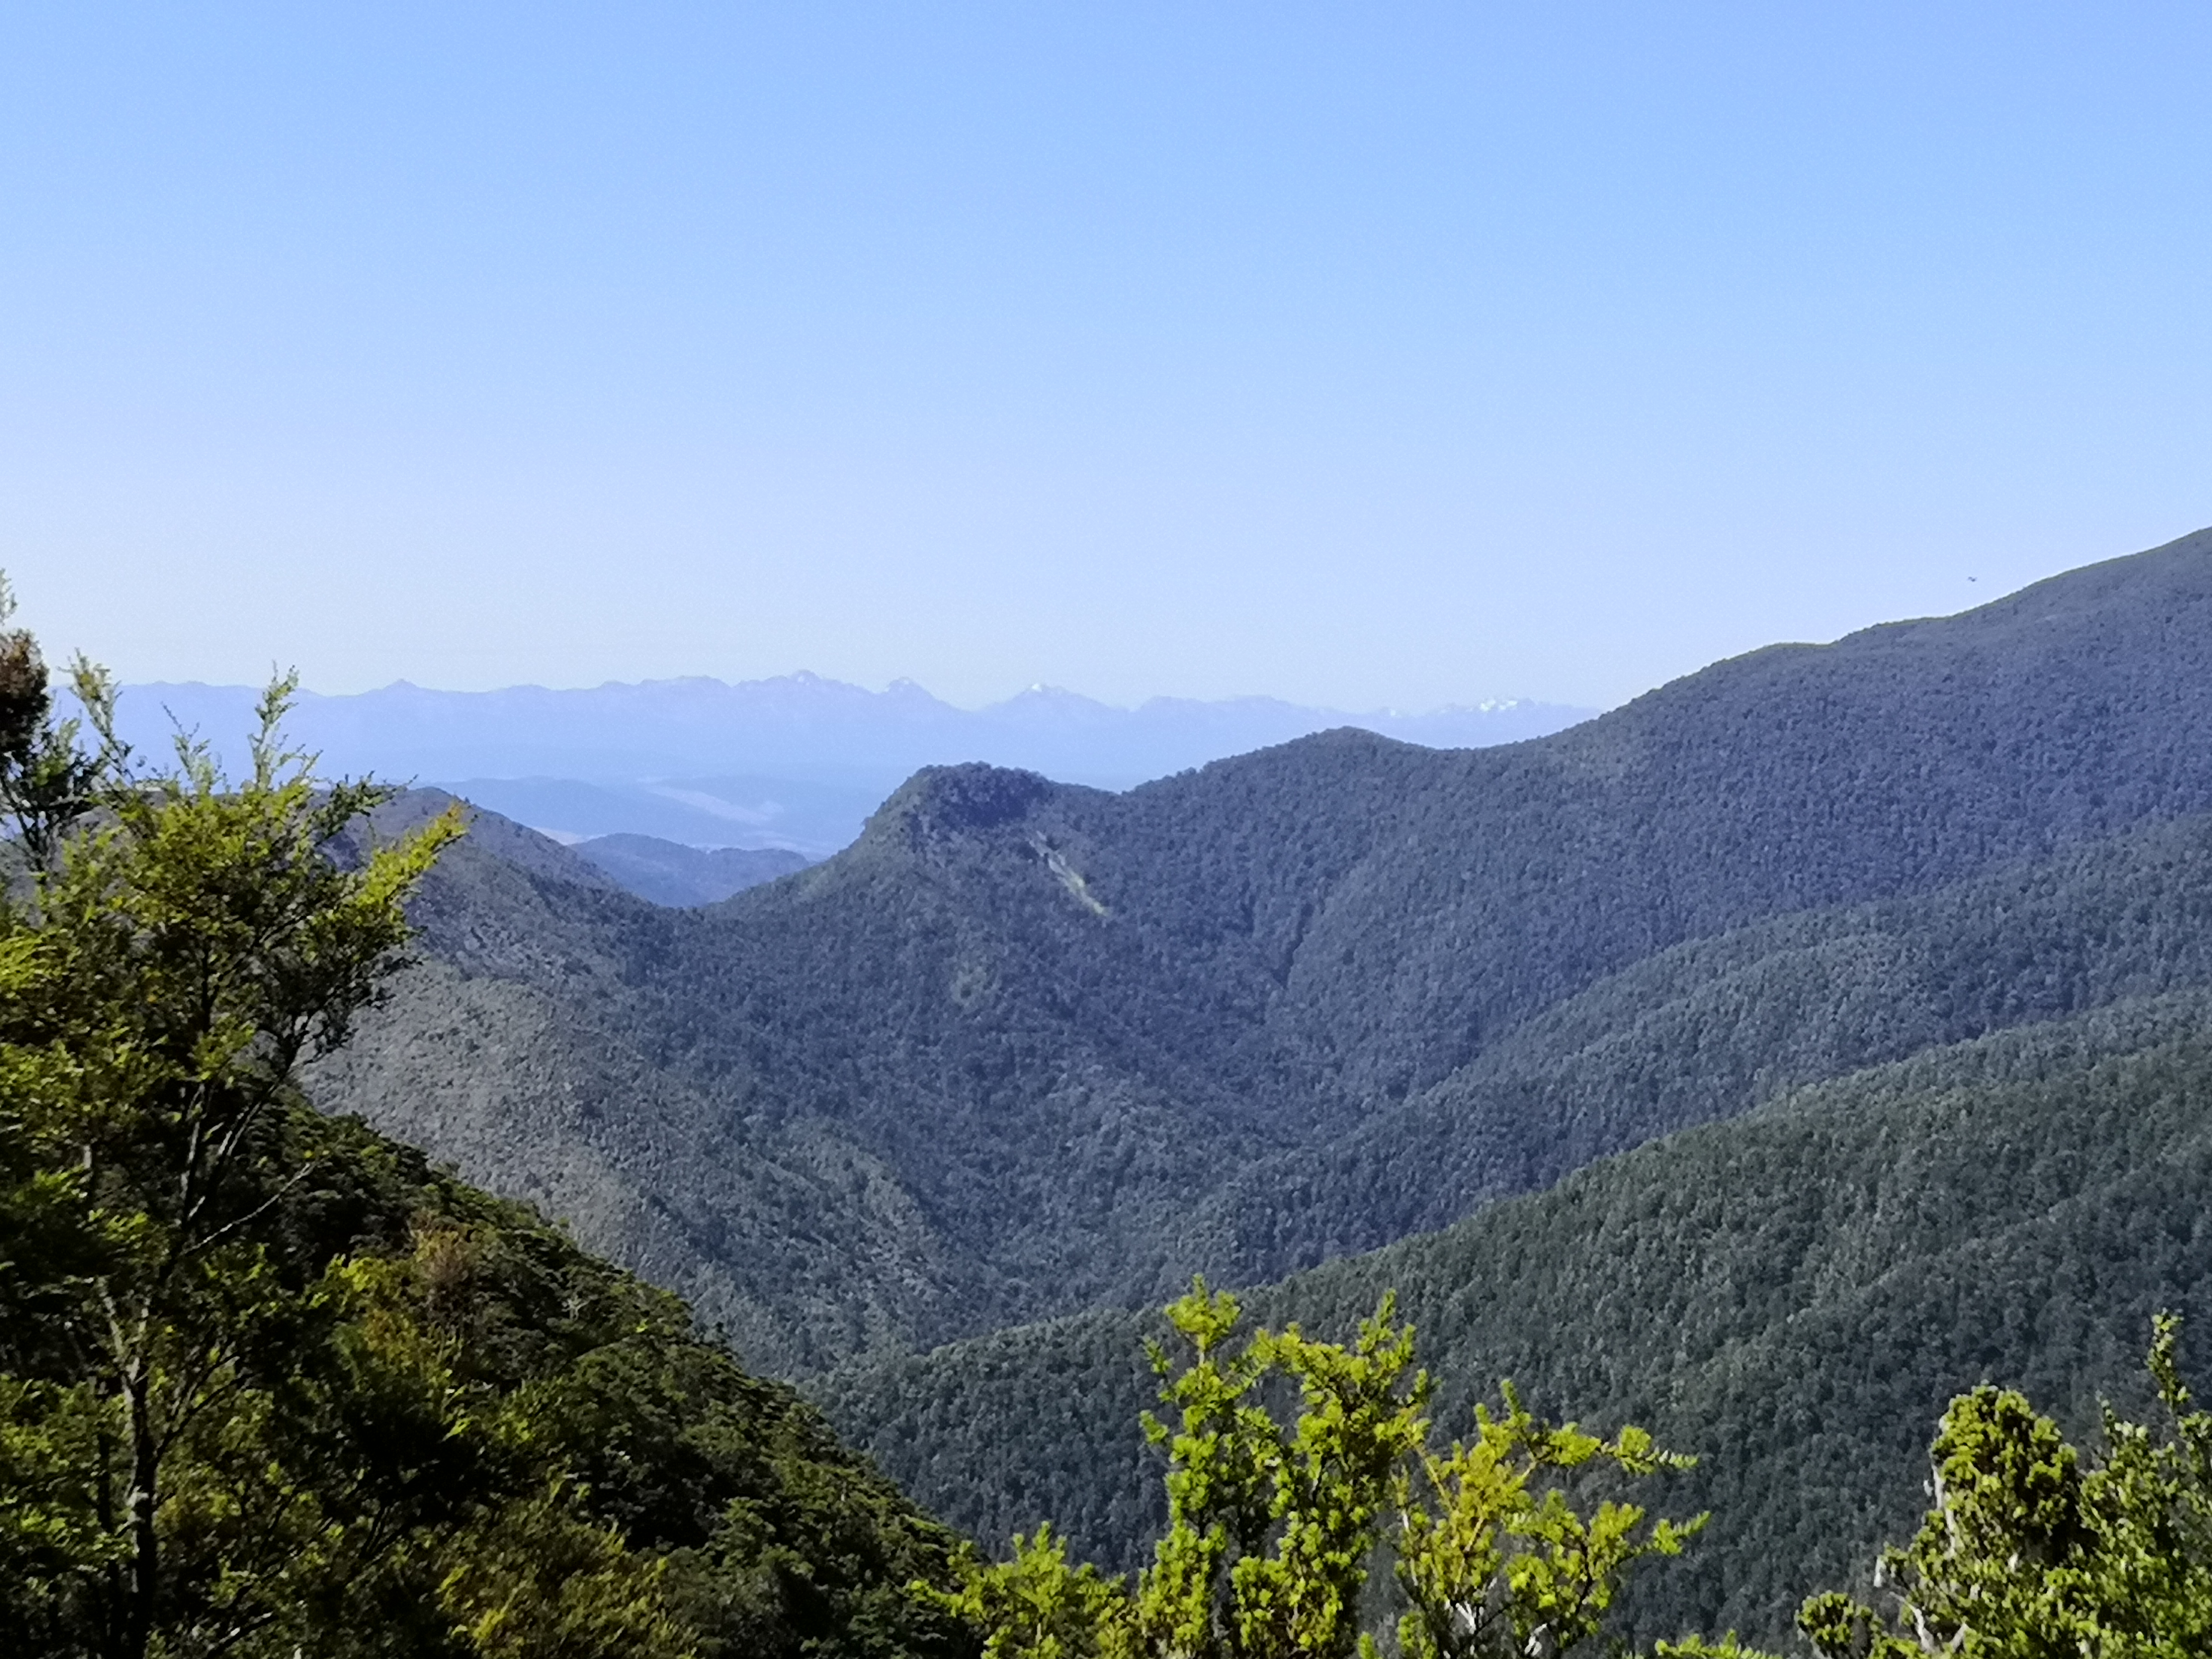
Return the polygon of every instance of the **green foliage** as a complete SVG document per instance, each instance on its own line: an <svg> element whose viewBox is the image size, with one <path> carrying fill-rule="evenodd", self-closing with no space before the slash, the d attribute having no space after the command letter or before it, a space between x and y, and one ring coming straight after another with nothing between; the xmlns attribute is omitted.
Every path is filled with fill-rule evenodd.
<svg viewBox="0 0 2212 1659"><path fill-rule="evenodd" d="M2187 1659L2212 1647L2212 1416L2192 1409L2176 1362L2177 1321L2159 1319L2148 1365L2173 1428L2169 1438L2106 1409L2104 1457L2087 1460L2017 1391L1983 1386L1952 1401L1931 1449L1933 1508L1909 1546L1884 1552L1881 1577L1896 1609L1890 1620L1845 1594L1826 1593L1807 1602L1798 1623L1824 1659L1909 1659L1936 1652L1971 1659L2060 1659L2088 1653L2114 1659Z"/></svg>
<svg viewBox="0 0 2212 1659"><path fill-rule="evenodd" d="M148 1653L161 1628L190 1630L199 1643L233 1646L276 1616L254 1585L282 1579L299 1559L293 1505L250 1443L273 1402L247 1378L252 1352L295 1342L319 1310L290 1288L257 1227L298 1178L279 1156L279 1129L301 1061L337 1047L390 971L407 932L400 904L459 825L448 818L341 870L327 849L384 793L364 784L319 787L276 738L289 683L265 698L249 777L233 785L195 745L180 742L176 771L146 778L119 772L105 702L90 697L100 754L75 769L49 763L70 735L47 733L19 748L10 767L18 843L30 857L27 894L0 910L0 1127L18 1183L5 1206L7 1281L37 1315L27 1339L0 1340L0 1359L48 1389L12 1401L14 1435L91 1446L82 1481L39 1507L45 1530L91 1540L39 1579L40 1614L75 1614L106 1653Z"/></svg>
<svg viewBox="0 0 2212 1659"><path fill-rule="evenodd" d="M189 740L167 771L130 770L99 676L78 675L94 749L15 684L38 665L34 647L0 636L0 799L14 817L19 878L0 905L0 1610L12 1651L37 1656L469 1656L720 1659L722 1655L957 1655L962 1632L909 1603L903 1585L945 1574L950 1539L844 1449L793 1395L744 1375L724 1352L696 1338L682 1304L587 1258L526 1212L486 1199L365 1129L315 1114L299 1089L302 1068L342 1047L403 959L405 901L460 825L447 813L395 838L362 832L389 792L318 780L278 736L289 682L271 688L246 778L229 780Z"/></svg>
<svg viewBox="0 0 2212 1659"><path fill-rule="evenodd" d="M15 611L12 589L0 575L0 805L34 868L49 866L69 828L94 805L102 783L112 777L125 757L109 720L115 696L112 678L81 655L71 663L69 679L78 705L95 718L97 744L88 748L79 742L83 722L75 719L54 720L49 672L36 641L27 630L5 628Z"/></svg>
<svg viewBox="0 0 2212 1659"><path fill-rule="evenodd" d="M960 1558L961 1583L950 1593L917 1587L921 1596L985 1634L984 1659L1122 1659L1139 1651L1138 1613L1124 1579L1104 1579L1091 1564L1070 1566L1065 1540L1055 1536L1047 1523L1031 1535L1016 1534L1009 1563L986 1565L969 1553Z"/></svg>
<svg viewBox="0 0 2212 1659"><path fill-rule="evenodd" d="M1409 1374L1414 1346L1388 1296L1348 1346L1310 1339L1294 1326L1233 1343L1240 1304L1200 1282L1165 1316L1188 1350L1182 1364L1154 1344L1152 1362L1174 1425L1146 1413L1146 1437L1167 1455L1168 1528L1133 1582L1069 1565L1066 1543L1047 1527L1015 1538L1012 1560L994 1565L965 1556L958 1589L920 1593L984 1631L989 1659L1342 1659L1378 1652L1373 1625L1388 1620L1368 1583L1377 1558L1389 1555L1404 1611L1396 1626L1401 1651L1419 1659L1498 1659L1532 1653L1565 1654L1598 1638L1623 1575L1638 1559L1677 1554L1700 1523L1646 1522L1643 1508L1605 1494L1577 1502L1593 1474L1642 1478L1690 1467L1632 1427L1611 1441L1534 1418L1509 1385L1502 1417L1478 1408L1476 1439L1442 1453L1430 1449L1426 1374ZM1295 1389L1296 1416L1286 1426L1268 1397Z"/></svg>
<svg viewBox="0 0 2212 1659"><path fill-rule="evenodd" d="M1457 1225L1243 1294L1255 1320L1346 1329L1389 1287L1420 1332L1442 1420L1464 1422L1474 1402L1464 1378L1511 1374L1534 1410L1640 1425L1700 1462L1678 1477L1681 1507L1713 1515L1698 1546L1664 1572L1632 1582L1615 1620L1640 1638L1736 1627L1751 1641L1781 1641L1808 1586L1860 1583L1882 1537L1908 1534L1917 1514L1926 1431L1951 1397L1987 1379L2024 1389L2077 1436L2094 1428L2100 1394L2136 1415L2138 1333L2160 1307L2186 1313L2191 1334L2212 1328L2212 1240L2203 1196L2212 1186L2212 1001L2191 994L2125 1003L1960 1045L1785 1097L1758 1112L1593 1165L1545 1193L1492 1205ZM1152 1388L1139 1353L1153 1317L1102 1313L1010 1330L836 1375L820 1389L837 1422L921 1500L973 1535L1004 1537L1049 1516L1077 1553L1117 1571L1140 1565L1166 1519L1150 1453L1134 1423Z"/></svg>
<svg viewBox="0 0 2212 1659"><path fill-rule="evenodd" d="M1661 1450L1647 1432L1631 1425L1608 1442L1568 1425L1554 1428L1533 1417L1509 1382L1501 1418L1479 1404L1475 1441L1455 1444L1448 1456L1425 1453L1421 1467L1436 1513L1404 1495L1395 1573L1411 1608L1399 1623L1401 1650L1413 1659L1499 1659L1533 1653L1563 1654L1600 1637L1627 1568L1639 1559L1677 1556L1706 1520L1651 1522L1642 1506L1605 1496L1587 1516L1577 1510L1559 1485L1535 1486L1596 1465L1638 1477L1693 1468L1695 1460Z"/></svg>
<svg viewBox="0 0 2212 1659"><path fill-rule="evenodd" d="M1207 1292L1203 1281L1165 1313L1192 1352L1182 1369L1159 1346L1151 1353L1163 1401L1180 1419L1175 1428L1146 1413L1146 1437L1168 1454L1169 1528L1136 1585L1137 1627L1157 1650L1210 1656L1297 1655L1331 1659L1352 1653L1358 1636L1359 1604L1394 1470L1423 1443L1427 1378L1405 1376L1413 1352L1411 1330L1396 1327L1388 1299L1349 1348L1308 1339L1297 1328L1255 1333L1249 1344L1224 1352L1242 1312L1233 1296ZM1297 1388L1301 1408L1287 1435L1261 1396L1277 1378Z"/></svg>

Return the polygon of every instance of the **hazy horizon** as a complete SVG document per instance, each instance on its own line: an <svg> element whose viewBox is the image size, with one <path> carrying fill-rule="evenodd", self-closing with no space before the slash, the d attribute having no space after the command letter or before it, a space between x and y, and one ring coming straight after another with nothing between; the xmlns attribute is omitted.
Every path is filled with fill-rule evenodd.
<svg viewBox="0 0 2212 1659"><path fill-rule="evenodd" d="M1263 697L1200 701L1158 698L1125 708L1062 690L1030 691L973 710L939 700L910 679L879 691L810 674L732 684L705 676L562 689L521 685L483 691L441 690L404 683L365 692L300 697L286 723L286 735L329 775L366 775L441 787L565 842L611 833L643 834L701 847L787 848L818 858L852 841L866 816L902 782L926 766L978 762L1036 771L1060 781L1116 790L1336 726L1352 726L1429 747L1480 747L1542 736L1595 714L1590 708L1513 699L1416 712L1331 709ZM246 741L261 692L249 684L156 684L123 686L117 731L139 753L161 754L182 733L204 743L234 772L250 763Z"/></svg>
<svg viewBox="0 0 2212 1659"><path fill-rule="evenodd" d="M558 684L540 680L481 686L432 685L404 678L334 692L301 682L300 696L331 700L371 696L381 692L415 690L444 696L484 698L505 692L538 691L555 694L703 684L733 689L790 683L814 683L884 696L903 690L919 692L938 704L963 713L982 713L1036 696L1066 697L1121 713L1133 713L1157 703L1194 703L1207 706L1262 703L1347 714L1413 717L1444 713L1499 711L1527 707L1565 708L1584 714L1604 712L1595 706L1513 696L1481 696L1416 708L1389 706L1348 709L1303 702L1266 691L1233 692L1217 696L1190 697L1157 692L1121 702L1097 696L1075 687L1037 682L980 702L959 702L940 696L914 677L902 675L875 683L847 679L801 669L735 679L714 674L678 672L647 678ZM182 689L258 692L270 682L266 675L258 680L139 680L118 683L123 693Z"/></svg>

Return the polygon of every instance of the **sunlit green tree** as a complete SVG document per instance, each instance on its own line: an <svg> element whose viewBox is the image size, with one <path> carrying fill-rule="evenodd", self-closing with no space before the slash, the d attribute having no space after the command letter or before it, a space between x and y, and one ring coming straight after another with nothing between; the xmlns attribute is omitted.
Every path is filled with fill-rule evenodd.
<svg viewBox="0 0 2212 1659"><path fill-rule="evenodd" d="M2159 1318L2148 1365L2170 1423L2164 1432L2106 1411L2101 1456L2086 1455L2019 1392L1983 1386L1952 1401L1931 1449L1933 1508L1911 1544L1883 1553L1878 1583L1892 1605L1888 1615L1841 1593L1814 1597L1798 1623L1825 1659L1899 1659L1930 1653L2030 1658L2175 1659L2212 1652L2212 1415L2194 1408L2177 1364L2178 1321Z"/></svg>
<svg viewBox="0 0 2212 1659"><path fill-rule="evenodd" d="M326 1200L301 1070L341 1044L404 957L404 901L461 825L452 812L388 840L371 827L391 791L370 783L322 781L281 738L290 680L264 696L245 776L227 777L202 744L180 737L171 764L143 769L114 736L112 686L81 661L71 674L79 718L57 720L35 641L0 632L0 811L7 816L8 889L0 900L0 1609L9 1651L120 1658L197 1654L679 1655L690 1648L660 1603L665 1563L636 1559L613 1525L589 1518L544 1430L562 1409L557 1390L496 1386L475 1366L470 1238L450 1229L359 1256L300 1249L291 1230Z"/></svg>
<svg viewBox="0 0 2212 1659"><path fill-rule="evenodd" d="M1200 1284L1165 1312L1186 1346L1181 1359L1156 1346L1152 1359L1173 1423L1146 1415L1147 1435L1168 1456L1169 1529L1133 1583L1069 1563L1065 1541L1047 1528L1016 1540L1011 1562L966 1561L963 1585L951 1595L916 1588L981 1629L992 1659L1329 1659L1376 1651L1376 1626L1391 1625L1383 1587L1369 1582L1381 1559L1392 1562L1401 1651L1428 1659L1567 1654L1597 1638L1629 1566L1644 1556L1676 1554L1700 1523L1652 1520L1642 1507L1581 1490L1594 1474L1636 1479L1687 1466L1632 1427L1611 1441L1534 1418L1508 1387L1503 1413L1479 1413L1474 1441L1431 1449L1428 1377L1413 1370L1413 1337L1388 1297L1348 1346L1319 1341L1292 1328L1237 1340L1238 1303Z"/></svg>

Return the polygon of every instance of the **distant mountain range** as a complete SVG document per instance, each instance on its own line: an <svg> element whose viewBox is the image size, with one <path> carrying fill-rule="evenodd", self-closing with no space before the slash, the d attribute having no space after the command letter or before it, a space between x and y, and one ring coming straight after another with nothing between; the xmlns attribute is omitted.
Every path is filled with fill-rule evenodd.
<svg viewBox="0 0 2212 1659"><path fill-rule="evenodd" d="M565 690L523 686L483 692L435 691L402 683L358 695L300 696L290 729L332 771L431 783L564 841L627 832L696 846L794 849L817 858L852 842L866 815L905 778L927 765L978 762L1031 769L1072 782L1116 789L1335 726L1354 726L1433 747L1481 747L1544 735L1589 717L1592 710L1516 700L1419 713L1350 714L1258 697L1210 702L1160 697L1128 710L1045 686L978 711L961 709L903 680L880 692L804 673L734 684L703 677ZM252 720L253 688L151 683L126 688L120 709L124 735L139 747L165 748L179 725L233 752Z"/></svg>

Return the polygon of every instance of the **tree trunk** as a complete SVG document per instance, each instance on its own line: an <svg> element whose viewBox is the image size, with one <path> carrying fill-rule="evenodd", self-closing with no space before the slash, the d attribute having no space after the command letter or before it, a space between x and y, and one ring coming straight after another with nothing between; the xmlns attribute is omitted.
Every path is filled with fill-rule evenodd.
<svg viewBox="0 0 2212 1659"><path fill-rule="evenodd" d="M131 1553L127 1596L117 1659L143 1659L149 1642L158 1597L160 1568L156 1519L159 1453L149 1407L150 1387L147 1367L143 1358L132 1361L125 1370L124 1384L131 1455L131 1482L126 1502Z"/></svg>
<svg viewBox="0 0 2212 1659"><path fill-rule="evenodd" d="M101 1569L106 1594L98 1604L97 1648L103 1659L119 1652L122 1638L122 1610L128 1601L123 1565L111 1559ZM96 1437L97 1480L94 1487L96 1516L102 1535L112 1534L118 1524L114 1504L113 1465L116 1443L104 1420Z"/></svg>

